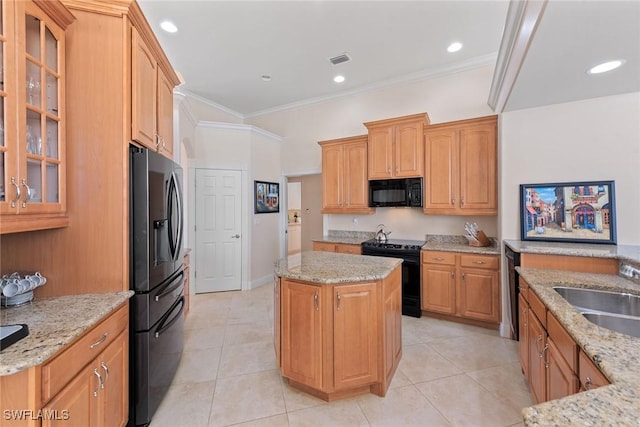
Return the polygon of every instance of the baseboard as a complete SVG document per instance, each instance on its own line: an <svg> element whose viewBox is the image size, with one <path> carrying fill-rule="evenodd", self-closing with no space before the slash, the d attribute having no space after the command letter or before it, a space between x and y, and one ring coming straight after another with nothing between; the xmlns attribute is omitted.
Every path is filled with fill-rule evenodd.
<svg viewBox="0 0 640 427"><path fill-rule="evenodd" d="M251 280L249 289L252 290L264 285L271 283L273 283L273 274L271 274L264 276L252 281Z"/></svg>
<svg viewBox="0 0 640 427"><path fill-rule="evenodd" d="M502 322L501 321L499 331L501 336L507 338L511 338L511 329L510 324Z"/></svg>

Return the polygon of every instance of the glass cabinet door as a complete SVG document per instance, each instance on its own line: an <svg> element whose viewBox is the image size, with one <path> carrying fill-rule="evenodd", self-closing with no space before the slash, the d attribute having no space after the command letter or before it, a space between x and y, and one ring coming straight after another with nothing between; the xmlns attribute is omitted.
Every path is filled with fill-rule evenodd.
<svg viewBox="0 0 640 427"><path fill-rule="evenodd" d="M20 209L32 212L52 212L61 209L61 194L62 171L60 143L61 128L60 105L60 96L62 92L61 45L64 39L64 32L54 24L47 21L40 9L27 2L25 7L24 20L24 69L21 76L23 96L24 132L20 138L21 150L24 154L24 159L21 163L25 168L21 174L19 183L22 194L20 201Z"/></svg>

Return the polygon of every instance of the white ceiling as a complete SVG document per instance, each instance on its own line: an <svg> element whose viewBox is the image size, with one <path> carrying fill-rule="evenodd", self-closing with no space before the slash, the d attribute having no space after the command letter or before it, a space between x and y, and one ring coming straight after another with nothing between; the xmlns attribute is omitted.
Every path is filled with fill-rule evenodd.
<svg viewBox="0 0 640 427"><path fill-rule="evenodd" d="M224 107L245 118L282 108L410 80L429 77L495 63L502 37L509 4L508 0L380 1L299 0L295 1L139 0L140 5L169 59L184 79L180 91L195 95ZM506 103L504 110L512 110L593 97L640 90L640 0L612 1L549 0ZM586 68L603 60L620 57L627 61L623 67L609 74L594 76L585 75ZM169 35L158 26L165 19L173 21L180 31ZM333 66L328 59L345 52L352 56L352 61ZM452 55L445 50L452 41L461 41L465 47ZM337 85L332 79L337 73L346 76L346 82ZM262 81L261 75L271 75L271 82Z"/></svg>

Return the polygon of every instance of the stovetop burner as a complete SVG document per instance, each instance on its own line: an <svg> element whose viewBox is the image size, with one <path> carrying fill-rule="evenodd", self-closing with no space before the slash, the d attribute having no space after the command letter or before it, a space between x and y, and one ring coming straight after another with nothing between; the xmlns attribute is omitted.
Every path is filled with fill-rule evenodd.
<svg viewBox="0 0 640 427"><path fill-rule="evenodd" d="M408 240L392 239L385 242L380 242L375 239L371 239L362 243L363 246L373 248L404 250L419 251L425 243L425 241L412 240Z"/></svg>

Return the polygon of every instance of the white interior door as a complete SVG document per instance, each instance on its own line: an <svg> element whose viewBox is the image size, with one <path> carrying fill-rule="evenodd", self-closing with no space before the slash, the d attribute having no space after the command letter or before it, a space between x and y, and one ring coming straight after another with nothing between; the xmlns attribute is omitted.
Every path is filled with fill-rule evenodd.
<svg viewBox="0 0 640 427"><path fill-rule="evenodd" d="M196 169L195 182L195 211L196 215L195 228L196 249L195 254L196 267L195 288L196 293L236 290L241 290L241 247L242 241L241 218L241 172L232 170L202 169Z"/></svg>

